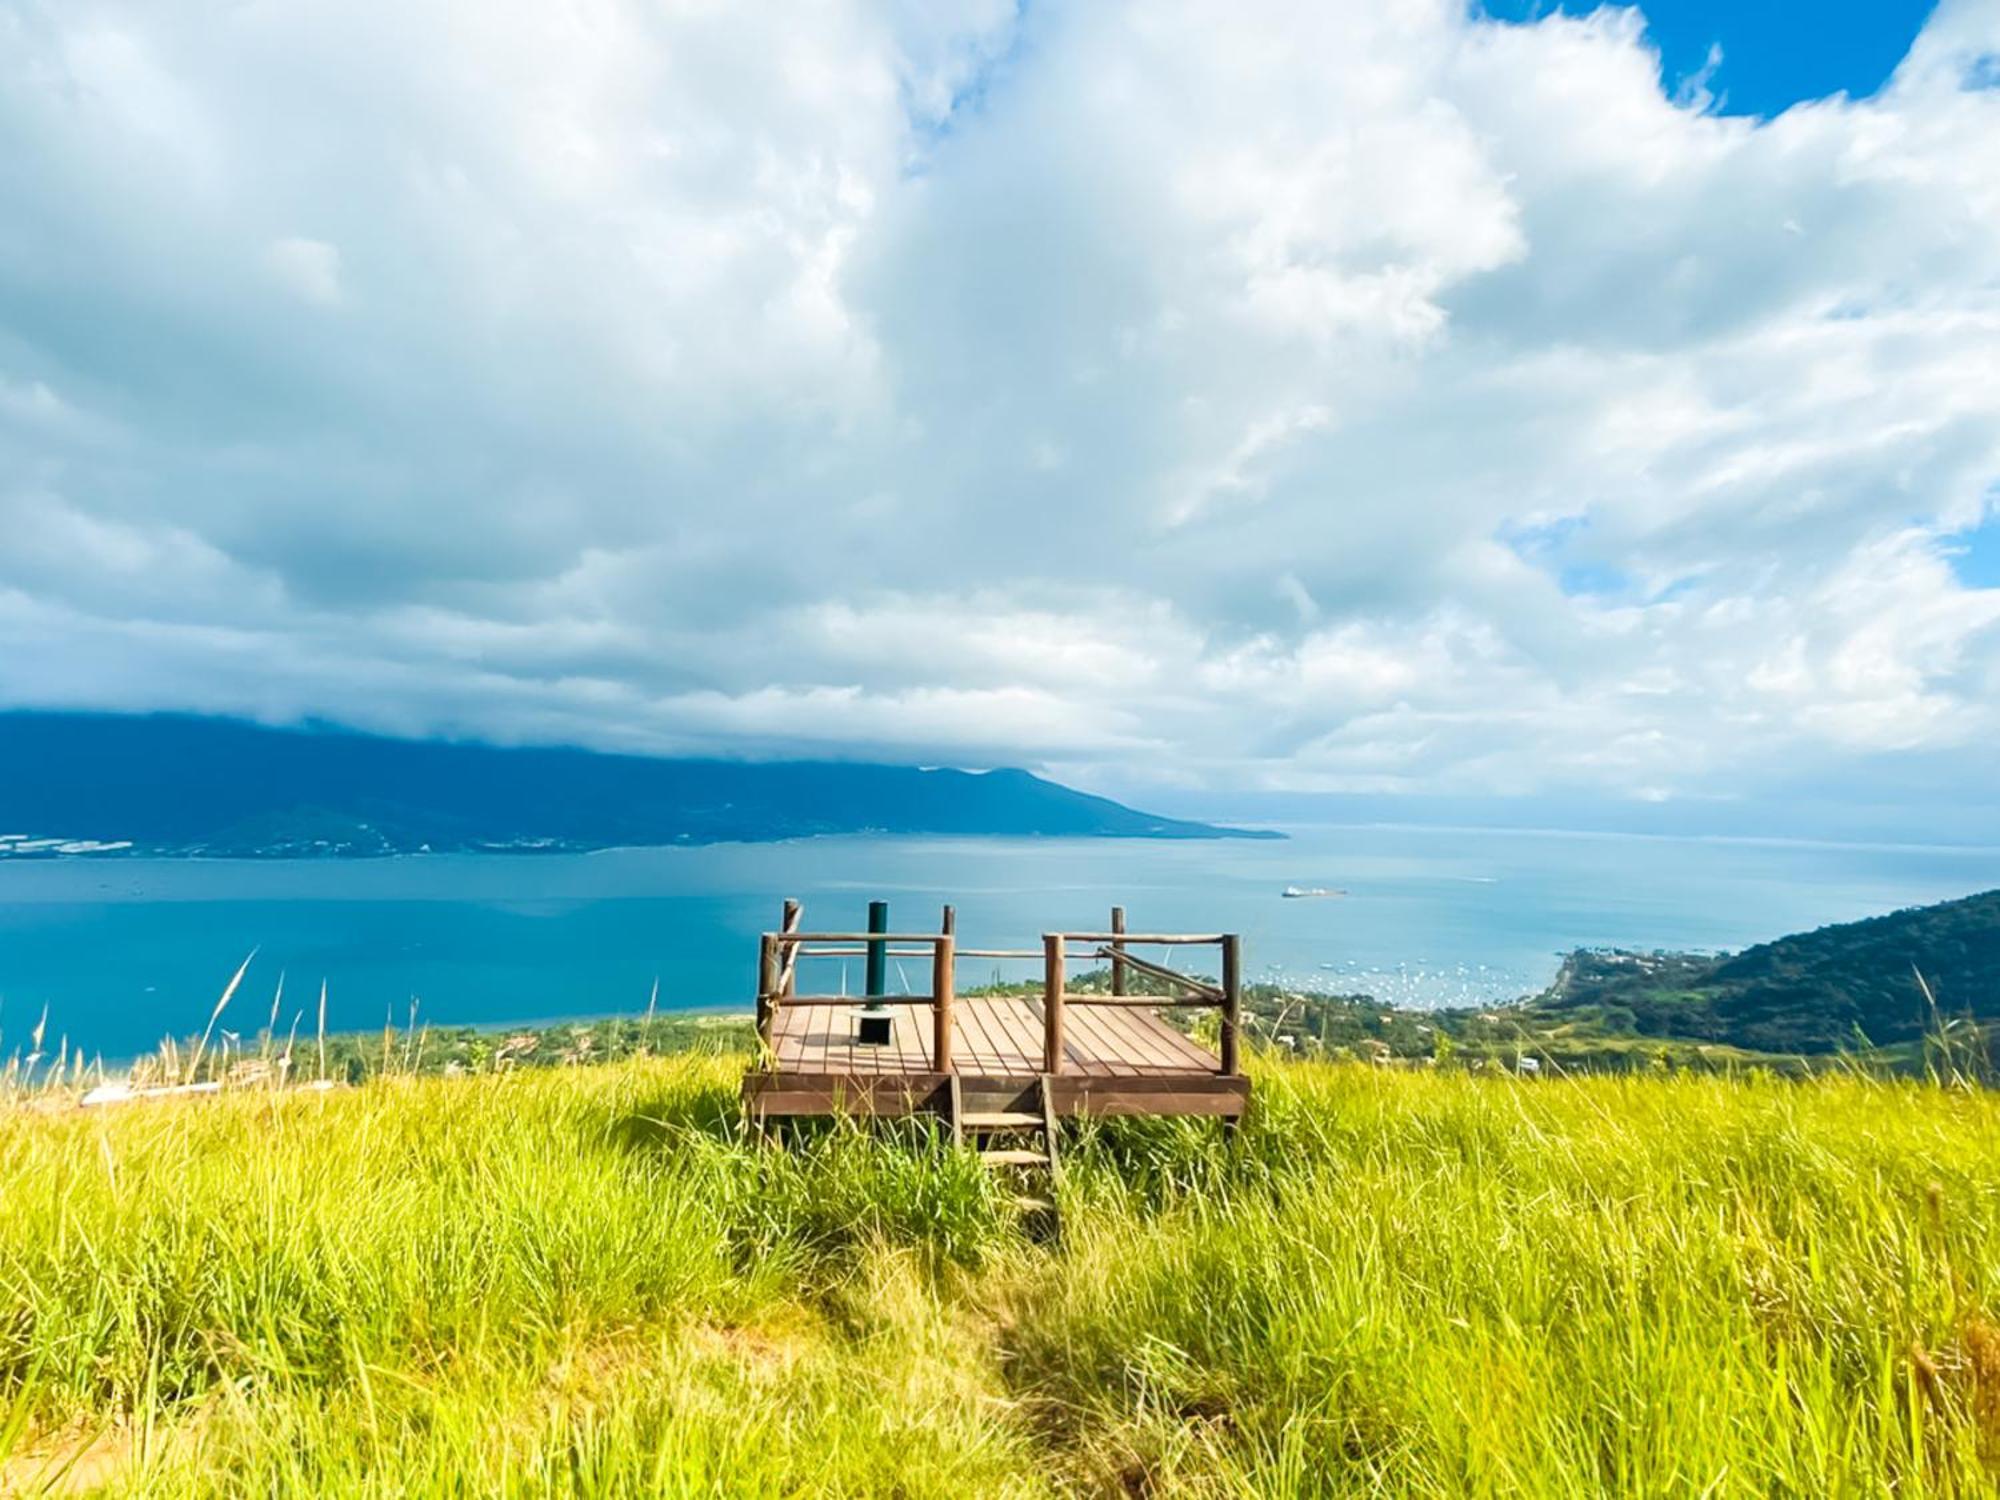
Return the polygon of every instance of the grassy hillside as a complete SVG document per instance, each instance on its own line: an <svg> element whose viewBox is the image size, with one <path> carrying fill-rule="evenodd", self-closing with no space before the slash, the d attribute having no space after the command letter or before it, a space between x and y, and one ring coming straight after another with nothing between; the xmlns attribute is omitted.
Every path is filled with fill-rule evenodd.
<svg viewBox="0 0 2000 1500"><path fill-rule="evenodd" d="M2000 1017L2000 890L1788 937L1719 957L1583 952L1571 955L1552 989L1526 1008L1527 1016L1594 1024L1601 1032L1687 1038L1770 1052L1820 1053L1867 1044L1886 1046L1916 1042L1938 1024L1914 975L1921 970L1943 1014L1990 1021Z"/></svg>
<svg viewBox="0 0 2000 1500"><path fill-rule="evenodd" d="M680 1057L472 1078L392 1077L322 1096L254 1091L91 1113L14 1104L0 1118L0 1491L60 1474L142 1494L1038 1495L1055 1494L1991 1494L2000 1404L2000 1097L1900 1083L1663 1077L1543 1082L1316 1064L1262 1068L1255 1113L1232 1147L1203 1125L1150 1122L1097 1132L1071 1152L1060 1246L1025 1239L975 1161L924 1139L831 1131L797 1152L746 1143L733 1124L739 1057Z"/></svg>

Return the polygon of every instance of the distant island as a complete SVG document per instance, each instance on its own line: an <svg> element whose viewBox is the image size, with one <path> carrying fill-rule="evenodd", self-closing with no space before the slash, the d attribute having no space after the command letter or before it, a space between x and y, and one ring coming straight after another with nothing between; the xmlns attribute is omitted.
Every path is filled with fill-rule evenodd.
<svg viewBox="0 0 2000 1500"><path fill-rule="evenodd" d="M472 742L397 739L320 726L283 729L209 716L0 712L0 859L73 856L352 857L427 852L579 852L614 847L774 840L847 833L1203 839L1282 836L1154 815L1014 769L971 771L843 762L763 762L660 758L568 748L504 747Z"/></svg>

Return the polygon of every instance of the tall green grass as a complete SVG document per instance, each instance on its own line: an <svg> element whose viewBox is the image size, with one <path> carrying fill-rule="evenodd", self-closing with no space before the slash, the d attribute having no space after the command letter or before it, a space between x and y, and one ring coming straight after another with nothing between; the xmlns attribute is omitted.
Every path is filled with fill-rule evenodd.
<svg viewBox="0 0 2000 1500"><path fill-rule="evenodd" d="M1259 1071L1255 1113L1233 1141L1201 1122L1135 1121L1085 1129L1069 1146L1058 1242L1026 1236L983 1166L922 1127L815 1130L784 1150L744 1137L733 1104L742 1059L685 1057L481 1078L387 1078L328 1095L257 1091L88 1111L0 1110L0 1489L91 1482L137 1494L1041 1495L1050 1493L1696 1495L1993 1493L2000 1427L2000 1096L1914 1084L1665 1076L1539 1082L1303 1064Z"/></svg>

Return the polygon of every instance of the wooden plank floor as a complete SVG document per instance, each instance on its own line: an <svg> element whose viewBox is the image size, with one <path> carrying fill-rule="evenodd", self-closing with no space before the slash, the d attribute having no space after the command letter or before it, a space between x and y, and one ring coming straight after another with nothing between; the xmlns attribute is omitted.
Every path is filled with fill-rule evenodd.
<svg viewBox="0 0 2000 1500"><path fill-rule="evenodd" d="M856 1007L806 1006L778 1010L774 1030L775 1069L785 1074L902 1075L931 1072L932 1014L929 1006L890 1003L892 1041L883 1047L854 1045ZM1219 1059L1144 1007L1095 1006L1071 1001L1065 1008L1064 1073L1101 1078L1167 1077L1217 1073ZM960 998L954 1005L953 1071L968 1076L1033 1078L1043 1071L1044 1028L1040 1000L1005 998Z"/></svg>

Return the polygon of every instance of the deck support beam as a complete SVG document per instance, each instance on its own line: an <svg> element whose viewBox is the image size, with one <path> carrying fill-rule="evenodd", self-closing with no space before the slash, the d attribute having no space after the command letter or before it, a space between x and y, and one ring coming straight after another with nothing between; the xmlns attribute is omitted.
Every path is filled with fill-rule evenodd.
<svg viewBox="0 0 2000 1500"><path fill-rule="evenodd" d="M1213 1072L1122 1077L1070 1073L1040 1082L1031 1074L987 1075L955 1071L951 1074L846 1074L779 1072L751 1073L743 1082L743 1097L753 1116L773 1123L792 1118L849 1115L864 1117L954 1116L952 1093L966 1100L1008 1097L1017 1101L1008 1108L1039 1109L1038 1093L1050 1101L1057 1119L1079 1116L1197 1116L1231 1118L1245 1113L1252 1089L1248 1078L1226 1079Z"/></svg>

